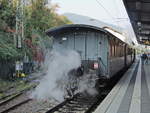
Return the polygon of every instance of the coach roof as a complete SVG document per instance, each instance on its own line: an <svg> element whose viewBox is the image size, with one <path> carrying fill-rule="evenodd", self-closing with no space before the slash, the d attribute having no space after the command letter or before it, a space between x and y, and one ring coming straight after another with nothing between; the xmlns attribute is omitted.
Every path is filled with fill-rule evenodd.
<svg viewBox="0 0 150 113"><path fill-rule="evenodd" d="M82 24L69 24L67 25L66 25L54 28L50 29L46 31L46 34L50 36L54 36L60 33L69 32L73 32L81 30L91 30L98 31L106 33L106 31L104 29L94 26Z"/></svg>
<svg viewBox="0 0 150 113"><path fill-rule="evenodd" d="M66 25L53 28L50 29L46 31L46 34L49 36L54 36L54 37L58 35L59 34L64 33L62 34L69 32L69 33L72 32L85 30L96 31L103 33L105 33L112 36L117 38L122 41L125 42L124 40L120 39L121 38L117 36L119 35L116 35L108 30L104 29L107 28L107 27L102 28L90 25L82 24L70 24Z"/></svg>

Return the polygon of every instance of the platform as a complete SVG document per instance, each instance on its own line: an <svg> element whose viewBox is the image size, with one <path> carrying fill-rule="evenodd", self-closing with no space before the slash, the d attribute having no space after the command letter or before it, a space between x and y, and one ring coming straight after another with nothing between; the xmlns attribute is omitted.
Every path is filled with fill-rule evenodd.
<svg viewBox="0 0 150 113"><path fill-rule="evenodd" d="M150 113L150 64L146 64L142 65L141 60L137 60L124 75L121 79L115 86L102 102L93 113Z"/></svg>

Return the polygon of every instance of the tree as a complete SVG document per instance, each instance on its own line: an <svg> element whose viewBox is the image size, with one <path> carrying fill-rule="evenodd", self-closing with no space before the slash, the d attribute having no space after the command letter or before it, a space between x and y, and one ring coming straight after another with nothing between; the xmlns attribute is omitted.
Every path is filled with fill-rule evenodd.
<svg viewBox="0 0 150 113"><path fill-rule="evenodd" d="M5 24L6 22L8 26L12 28L15 26L15 15L16 13L14 5L13 7L13 2L9 0L1 0L0 3L0 20L4 22Z"/></svg>
<svg viewBox="0 0 150 113"><path fill-rule="evenodd" d="M6 58L12 59L10 58L20 57L24 55L24 51L29 56L33 56L35 48L41 48L42 51L43 46L41 45L50 45L51 43L50 39L49 42L49 44L47 44L49 37L48 39L45 35L45 30L49 29L49 28L71 23L67 18L61 15L58 15L56 11L60 7L56 4L50 4L50 8L45 4L45 0L31 0L27 2L26 3L24 7L24 28L25 32L24 47L22 51L21 49L21 52L14 46L13 35L15 33L16 21L16 2L19 0L0 0L0 24L1 22L0 29L1 34L0 38L0 41L3 43L0 43L0 57L3 58L8 59ZM30 45L34 46L34 49L26 43L30 41ZM36 38L36 41L33 41L33 36L35 40ZM4 40L6 39L7 41Z"/></svg>

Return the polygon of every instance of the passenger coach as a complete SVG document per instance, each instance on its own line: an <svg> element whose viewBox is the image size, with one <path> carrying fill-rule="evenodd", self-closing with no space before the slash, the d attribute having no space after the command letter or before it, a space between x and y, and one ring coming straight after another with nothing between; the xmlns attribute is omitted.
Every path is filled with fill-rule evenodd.
<svg viewBox="0 0 150 113"><path fill-rule="evenodd" d="M91 70L95 71L99 78L103 77L107 79L109 79L118 72L122 69L125 68L131 64L134 60L134 50L130 48L129 47L126 43L122 41L118 38L107 31L101 28L96 27L94 26L78 24L70 24L72 25L67 25L52 29L48 30L46 34L53 37L54 39L54 43L57 43L67 49L67 48L72 49L76 51L80 54L82 62L82 68L84 72L84 73L88 73Z"/></svg>

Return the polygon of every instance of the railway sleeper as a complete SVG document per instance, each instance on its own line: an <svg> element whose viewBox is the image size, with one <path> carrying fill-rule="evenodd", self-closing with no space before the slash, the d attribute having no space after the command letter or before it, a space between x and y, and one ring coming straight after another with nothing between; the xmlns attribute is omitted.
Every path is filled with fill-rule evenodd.
<svg viewBox="0 0 150 113"><path fill-rule="evenodd" d="M81 111L85 111L87 109L79 108L72 108L74 107L66 109L67 113L71 111L76 111L74 112ZM58 110L61 111L61 112L65 110L63 109Z"/></svg>
<svg viewBox="0 0 150 113"><path fill-rule="evenodd" d="M90 104L94 102L86 102L80 101L82 102L77 102L71 101L73 102L69 102L71 106L72 105L76 104L85 105L85 104L88 105L92 105Z"/></svg>
<svg viewBox="0 0 150 113"><path fill-rule="evenodd" d="M83 104L85 105L77 104L75 105L73 105L74 107L88 107L90 105ZM67 104L66 107L71 107L73 106L71 105L73 104Z"/></svg>

